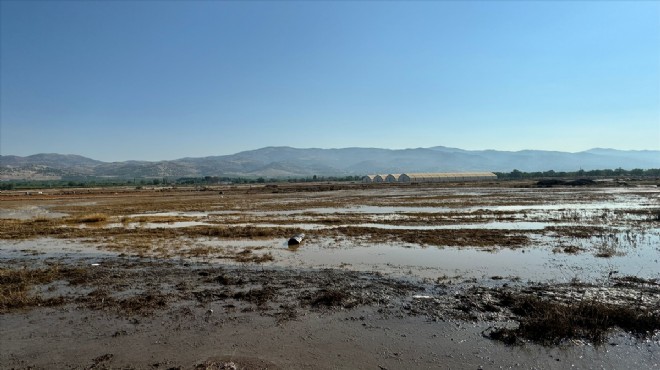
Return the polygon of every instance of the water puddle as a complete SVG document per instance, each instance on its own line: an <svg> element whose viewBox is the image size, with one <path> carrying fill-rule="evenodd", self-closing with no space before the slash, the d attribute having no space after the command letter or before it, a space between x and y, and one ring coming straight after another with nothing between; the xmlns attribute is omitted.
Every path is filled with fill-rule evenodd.
<svg viewBox="0 0 660 370"><path fill-rule="evenodd" d="M107 228L115 228L138 229L142 228L147 229L155 229L182 228L196 226L211 226L214 225L206 222L196 221L177 221L175 222L142 222L120 223L110 223L102 227ZM86 225L80 225L80 227L86 227Z"/></svg>
<svg viewBox="0 0 660 370"><path fill-rule="evenodd" d="M514 230L542 230L549 226L576 226L572 223L522 222L485 222L487 223L469 224L428 225L392 225L384 224L368 223L353 225L344 225L347 226L352 226L393 230L449 230L472 229Z"/></svg>
<svg viewBox="0 0 660 370"><path fill-rule="evenodd" d="M194 218L207 217L211 212L154 212L153 213L149 213L131 214L126 216L132 218L145 217L187 217Z"/></svg>
<svg viewBox="0 0 660 370"><path fill-rule="evenodd" d="M651 209L659 207L660 204L648 203L644 202L640 203L627 202L618 202L574 203L545 204L515 205L488 206L472 207L471 210L478 210L501 211L510 212L533 211L551 211L574 210L588 211L593 210L615 210L638 209Z"/></svg>
<svg viewBox="0 0 660 370"><path fill-rule="evenodd" d="M579 245L586 250L575 255L554 252L553 243L541 236L534 247L519 249L511 249L481 250L472 248L432 247L422 247L415 245L377 244L356 244L346 241L327 240L303 245L293 252L287 251L277 253L275 265L315 268L345 268L355 270L377 271L397 275L410 275L435 279L442 276L459 276L466 279L472 278L488 280L492 277L499 277L520 279L524 281L551 281L566 282L574 280L591 282L606 278L612 271L622 276L629 275L645 278L660 278L660 229L640 237L632 244L618 246L619 250L625 253L606 258L596 256L598 250L597 245L603 242L602 238L587 239Z"/></svg>
<svg viewBox="0 0 660 370"><path fill-rule="evenodd" d="M378 206L360 205L362 206L346 207L330 207L308 208L296 210L276 211L264 211L248 212L246 213L261 215L285 215L308 214L385 214L408 213L439 213L456 211L456 208L444 207L416 207L394 206Z"/></svg>
<svg viewBox="0 0 660 370"><path fill-rule="evenodd" d="M341 268L364 271L377 271L389 274L432 278L451 277L489 281L494 277L521 281L596 281L608 278L610 274L629 275L645 278L660 278L660 225L653 219L660 208L660 190L656 188L608 189L585 190L565 189L481 189L460 191L476 197L460 208L451 202L434 206L415 207L406 205L406 196L414 197L417 205L420 198L429 197L428 203L437 200L430 197L446 194L456 196L456 190L442 189L422 193L417 189L399 189L378 195L376 201L398 201L400 205L358 205L346 207L310 207L302 202L301 209L287 210L218 210L190 212L159 212L128 215L128 219L143 217L146 222L119 222L79 227L100 227L133 229L182 228L195 226L289 228L305 231L308 237L297 249L288 248L284 238L227 240L210 238L190 239L183 244L193 252L197 247L201 261L223 264L231 263L223 253L232 254L248 248L260 253L273 253L274 261L264 263L268 266L310 268ZM358 239L325 237L313 231L339 227L359 227L389 230L420 230L481 229L526 231L531 243L522 249L496 248L487 251L474 248L435 247L401 243L372 243ZM60 257L82 258L117 255L85 241L65 241L51 238L16 242L0 240L0 259ZM18 210L0 209L0 217L62 217L37 206ZM601 235L576 237L592 229ZM175 221L159 220L148 217L180 217ZM212 247L213 251L204 256L200 250L205 247ZM364 201L374 201L374 192L365 192L369 197ZM550 227L567 228L558 232L545 230ZM448 215L415 215L424 213L452 213ZM165 255L176 255L176 250L165 250ZM252 209L259 209L260 204L255 202ZM590 229L582 226L599 226Z"/></svg>
<svg viewBox="0 0 660 370"><path fill-rule="evenodd" d="M37 218L61 218L69 215L64 213L50 211L47 207L41 206L26 206L21 208L9 209L0 209L0 219L10 219L27 220Z"/></svg>
<svg viewBox="0 0 660 370"><path fill-rule="evenodd" d="M89 243L83 241L44 238L40 239L15 241L0 240L0 259L12 260L19 258L36 259L41 260L51 258L84 259L98 259L117 256L119 253L102 249Z"/></svg>

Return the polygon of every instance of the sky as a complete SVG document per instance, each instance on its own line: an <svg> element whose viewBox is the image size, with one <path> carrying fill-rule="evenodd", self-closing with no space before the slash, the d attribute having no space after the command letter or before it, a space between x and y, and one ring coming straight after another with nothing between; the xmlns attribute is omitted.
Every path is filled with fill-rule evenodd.
<svg viewBox="0 0 660 370"><path fill-rule="evenodd" d="M576 152L598 147L632 150L660 150L660 2L534 1L338 2L112 1L1 1L0 6L0 155L28 155L39 153L77 154L103 161L160 160L228 154L270 146L309 148L375 147L393 149L444 146L473 150L492 149L514 151L528 149Z"/></svg>

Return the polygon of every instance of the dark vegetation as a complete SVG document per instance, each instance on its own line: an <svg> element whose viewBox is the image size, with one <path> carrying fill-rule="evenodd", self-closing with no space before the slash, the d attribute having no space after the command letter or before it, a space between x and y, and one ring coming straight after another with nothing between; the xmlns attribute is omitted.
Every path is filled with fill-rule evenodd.
<svg viewBox="0 0 660 370"><path fill-rule="evenodd" d="M80 308L112 312L125 316L149 316L158 311L185 305L205 307L224 307L227 315L258 310L262 314L275 317L279 322L298 318L300 310L352 309L363 305L376 306L385 314L404 313L473 320L478 318L480 313L513 319L518 322L518 327L491 328L483 333L489 338L513 345L530 341L544 345L557 345L572 340L582 340L598 344L604 343L615 327L643 338L651 337L660 330L660 312L653 301L643 304L634 297L624 302L604 301L588 298L580 300L558 298L559 289L547 295L553 287L539 287L525 293L512 288L471 288L454 295L436 295L434 299L418 299L409 304L410 296L431 288L401 280L385 278L377 274L335 270L300 271L277 269L211 268L198 265L138 260L106 259L94 267L86 263L66 265L54 264L36 268L17 266L0 266L0 314L42 306L74 305ZM650 297L658 295L658 279L647 280L632 276L612 278L612 287L634 288Z"/></svg>
<svg viewBox="0 0 660 370"><path fill-rule="evenodd" d="M500 328L489 331L486 335L492 339L498 340L510 345L522 343L527 340L546 345L555 345L560 344L567 340L585 340L597 344L605 342L611 330L616 327L641 337L650 337L655 331L660 330L660 314L647 308L627 306L601 302L596 300L584 300L576 302L556 302L525 294L516 294L505 292L500 296L500 304L519 317L519 326L515 328Z"/></svg>
<svg viewBox="0 0 660 370"><path fill-rule="evenodd" d="M304 177L285 177L281 178L247 177L210 176L198 177L155 177L114 178L89 176L63 176L61 180L11 180L0 182L0 190L8 190L56 188L86 188L132 186L140 187L145 186L203 186L221 184L251 184L276 183L339 182L361 181L362 175L332 176L322 176L315 175ZM582 170L570 172L553 170L533 172L523 172L515 169L509 173L503 172L495 172L499 179L504 180L537 179L572 179L572 181L602 178L622 178L655 179L660 178L660 169L637 169L627 170L619 168L586 171ZM580 185L578 182L571 185Z"/></svg>
<svg viewBox="0 0 660 370"><path fill-rule="evenodd" d="M623 177L646 178L656 178L660 177L660 168L652 169L637 169L627 170L620 168L615 169L603 169L586 171L582 170L570 172L562 171L557 172L553 170L532 172L523 172L516 169L508 173L502 172L495 172L499 179L530 179L553 178L577 179L594 178L612 178Z"/></svg>
<svg viewBox="0 0 660 370"><path fill-rule="evenodd" d="M91 277L87 269L76 267L61 267L57 265L47 267L35 269L21 268L0 268L0 313L10 309L27 307L56 305L63 302L63 298L59 297L47 299L43 298L34 292L35 287L46 285L58 280L64 280L73 285L81 284L87 281Z"/></svg>
<svg viewBox="0 0 660 370"><path fill-rule="evenodd" d="M328 230L323 230L323 232L352 237L365 237L374 242L390 242L394 240L406 243L417 244L425 246L431 245L440 246L471 247L489 247L518 248L526 246L529 242L529 237L520 231L513 232L510 230L488 229L455 229L433 230L398 229L384 229L356 226L350 226L346 227L339 227Z"/></svg>
<svg viewBox="0 0 660 370"><path fill-rule="evenodd" d="M579 179L567 181L558 179L545 179L537 181L537 186L543 187L562 186L585 186L594 185L597 183L593 180L589 179Z"/></svg>
<svg viewBox="0 0 660 370"><path fill-rule="evenodd" d="M216 247L180 242L199 238L238 239L286 239L301 231L293 227L269 227L243 226L266 221L267 217L260 215L189 227L156 229L127 227L129 223L163 223L195 220L188 216L128 215L150 211L187 210L222 209L304 209L308 207L336 207L355 202L355 198L330 200L300 197L294 202L270 202L271 192L318 191L369 185L318 184L223 187L220 193L181 192L177 194L130 192L126 198L109 196L114 190L101 190L88 198L99 202L82 207L61 205L53 209L70 215L60 218L3 219L0 223L0 239L47 237L68 239L85 238L102 248L123 253L94 267L67 259L57 260L65 265L52 264L36 268L33 258L21 268L15 260L0 261L0 313L40 306L75 305L81 308L116 312L122 315L147 315L183 304L193 304L204 309L221 307L233 312L258 312L284 320L296 319L298 310L350 309L360 305L369 305L402 313L407 305L423 314L440 319L446 317L470 320L516 320L519 326L491 330L487 336L513 345L528 340L548 345L576 339L602 343L615 326L645 338L659 330L658 279L647 280L631 276L617 277L613 270L602 287L609 289L623 287L627 297L608 297L601 301L572 299L580 287L569 286L563 292L547 286L524 292L508 287L499 291L488 288L459 294L446 294L463 288L445 280L435 288L386 279L376 273L362 273L333 270L314 271L259 268L249 265L273 261L267 247L234 248L230 253ZM418 230L412 229L386 229L358 226L340 226L315 231L310 240L316 237L409 243L424 246L476 247L485 249L526 247L531 244L529 236L539 232L530 230L470 229ZM522 200L496 197L479 197L476 203L466 203L471 196L447 196L443 194L434 197L378 198L374 205L450 205L452 200L461 205L526 203ZM421 225L466 222L460 217L466 214L482 223L493 219L515 220L513 213L500 212L493 214L471 211L467 213L409 213ZM571 226L546 226L542 234L554 237L584 239L611 233L605 226L575 224ZM126 256L197 257L227 258L242 264L233 268L205 268L189 260L179 264L147 259L134 259ZM569 254L587 252L606 258L618 253L615 243L604 242L593 251L559 241L556 251ZM321 217L318 222L330 225L358 224L364 222L359 215L341 214ZM656 208L624 211L660 219ZM408 302L412 293L433 291L434 294ZM118 221L125 227L102 228L108 223ZM514 280L510 277L492 276L493 281ZM39 197L18 197L18 202Z"/></svg>
<svg viewBox="0 0 660 370"><path fill-rule="evenodd" d="M221 303L225 306L250 311L255 309L283 318L295 318L295 309L306 308L324 309L333 308L351 308L361 305L376 305L388 302L395 297L401 299L410 292L419 291L419 287L409 283L386 279L373 274L331 270L301 272L297 271L272 269L216 268L198 268L166 262L153 262L108 259L100 262L96 267L85 264L63 267L56 265L37 268L19 267L0 267L0 313L29 309L39 306L57 306L72 304L89 309L115 312L125 316L139 315L144 316L184 302L199 304Z"/></svg>
<svg viewBox="0 0 660 370"><path fill-rule="evenodd" d="M134 186L138 187L153 186L202 186L222 184L253 184L276 183L297 183L320 182L341 182L360 181L363 176L319 176L316 175L307 177L286 178L242 177L220 177L216 176L194 177L170 178L166 177L160 178L133 178L129 179L117 178L83 177L76 177L75 179L47 180L11 180L0 182L0 190L21 190L55 188L84 188L117 187Z"/></svg>

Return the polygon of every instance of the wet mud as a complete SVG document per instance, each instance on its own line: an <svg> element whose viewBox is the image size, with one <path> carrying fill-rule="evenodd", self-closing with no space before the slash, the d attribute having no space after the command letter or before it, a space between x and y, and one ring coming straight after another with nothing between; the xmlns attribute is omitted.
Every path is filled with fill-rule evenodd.
<svg viewBox="0 0 660 370"><path fill-rule="evenodd" d="M567 368L652 368L660 366L660 270L658 266L660 225L655 218L660 209L660 190L621 188L540 189L495 185L478 187L326 185L321 187L292 185L273 187L225 187L199 193L186 189L153 192L131 190L69 194L45 191L38 198L3 193L0 199L0 272L1 368L272 369L297 368ZM303 230L307 236L301 244L289 249L287 239ZM319 226L313 229L301 228L301 224Z"/></svg>

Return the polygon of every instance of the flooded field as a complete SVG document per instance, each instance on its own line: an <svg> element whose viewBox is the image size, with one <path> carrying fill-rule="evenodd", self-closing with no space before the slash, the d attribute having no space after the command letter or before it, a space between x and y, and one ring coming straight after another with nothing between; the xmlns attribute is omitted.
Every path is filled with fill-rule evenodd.
<svg viewBox="0 0 660 370"><path fill-rule="evenodd" d="M270 253L274 258L266 264L284 267L325 268L344 268L431 278L446 275L485 279L497 274L525 280L585 281L592 282L614 274L631 275L646 279L658 278L660 246L660 190L645 188L520 189L480 188L447 189L442 188L394 187L374 189L345 189L321 192L277 192L278 188L225 188L223 194L181 193L146 194L88 195L93 201L81 203L80 199L47 194L39 198L3 199L2 251L39 250L29 245L44 237L77 241L83 250L90 248L142 256L200 258L210 262L227 260L226 255L248 250L258 254ZM301 231L308 235L302 247L292 250L285 245L286 237ZM93 220L84 219L95 214L101 218Z"/></svg>
<svg viewBox="0 0 660 370"><path fill-rule="evenodd" d="M204 191L192 189L142 190L84 190L75 194L46 190L35 196L9 192L0 194L0 267L4 284L21 271L45 271L58 266L52 278L21 288L4 288L0 310L5 321L19 310L48 306L63 307L77 306L97 311L92 294L101 294L110 305L101 310L122 310L122 296L151 297L157 301L138 301L152 313L178 306L188 301L229 312L224 319L239 317L254 310L275 317L291 315L290 321L317 307L386 309L378 317L425 317L432 321L456 320L499 328L474 340L511 343L522 341L544 345L572 340L600 343L609 339L593 334L563 335L539 339L524 331L526 317L515 307L531 297L562 308L573 299L621 309L635 305L647 321L640 327L614 323L604 329L611 334L614 327L648 339L633 351L644 365L658 366L660 297L660 187L586 187L534 188L530 182L507 185L437 186L292 185L226 186ZM163 276L147 286L126 278L137 271ZM68 268L84 269L81 289L71 288L73 277L62 273ZM222 276L222 291L199 283L199 276ZM288 247L288 238L303 231L307 235L300 245ZM503 343L491 355L504 362L509 350ZM95 271L120 271L114 279L98 277ZM601 356L587 348L574 356ZM290 283L292 276L304 276L302 282ZM288 280L294 291L279 287ZM214 270L206 275L196 275L204 269ZM11 359L3 352L2 363ZM506 332L512 327L521 332ZM270 275L270 284L262 279Z"/></svg>

